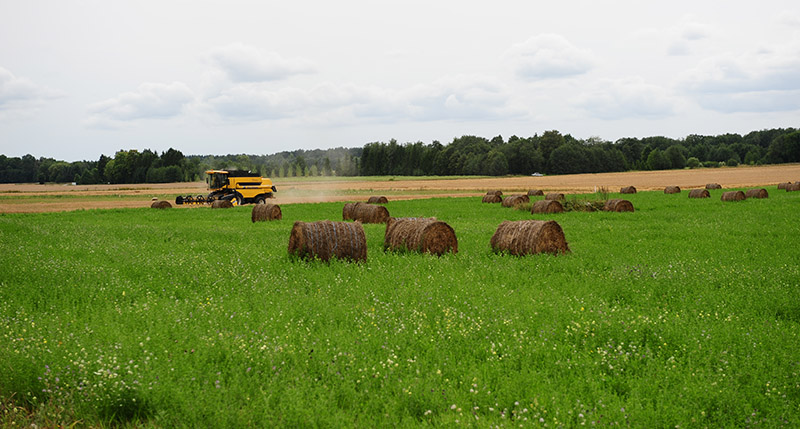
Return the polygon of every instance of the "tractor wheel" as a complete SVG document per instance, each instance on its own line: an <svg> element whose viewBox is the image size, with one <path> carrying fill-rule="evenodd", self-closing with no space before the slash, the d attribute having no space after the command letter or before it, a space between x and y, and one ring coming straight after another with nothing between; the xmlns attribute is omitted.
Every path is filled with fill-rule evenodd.
<svg viewBox="0 0 800 429"><path fill-rule="evenodd" d="M244 204L244 199L242 195L237 192L234 197L236 201L236 205L240 206Z"/></svg>
<svg viewBox="0 0 800 429"><path fill-rule="evenodd" d="M264 204L266 203L266 199L264 195L258 195L255 199L255 204Z"/></svg>

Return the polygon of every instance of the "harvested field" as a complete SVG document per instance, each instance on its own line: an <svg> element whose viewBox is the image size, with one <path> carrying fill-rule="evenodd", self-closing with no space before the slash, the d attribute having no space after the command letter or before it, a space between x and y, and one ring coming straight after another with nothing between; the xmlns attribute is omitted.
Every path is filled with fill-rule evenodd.
<svg viewBox="0 0 800 429"><path fill-rule="evenodd" d="M367 248L365 232L360 222L333 222L329 221L307 222L296 221L293 226L290 235L288 247L289 254L297 256L303 259L318 259L324 261L328 261L333 258L364 262L367 258Z"/></svg>
<svg viewBox="0 0 800 429"><path fill-rule="evenodd" d="M348 178L336 177L314 178L273 178L278 190L275 201L281 204L316 202L342 202L367 199L378 191L395 200L401 200L459 196L483 196L487 189L505 189L515 192L526 192L530 189L540 189L546 192L579 193L592 193L599 183L611 189L637 184L637 192L663 190L668 184L688 188L702 187L708 183L718 183L727 188L743 188L775 186L790 177L800 177L800 164L781 164L783 165L747 166L682 170L648 171L532 177L499 177L403 179L390 181L386 178ZM68 211L82 209L133 208L150 206L152 196L171 201L178 195L198 195L207 193L205 182L184 183L104 185L22 184L0 184L0 213ZM198 205L182 205L175 208L186 209L203 207Z"/></svg>
<svg viewBox="0 0 800 429"><path fill-rule="evenodd" d="M558 254L570 252L563 230L560 225L554 221L525 220L521 221L504 221L497 228L489 243L495 252L505 252L518 256L530 254L547 253Z"/></svg>
<svg viewBox="0 0 800 429"><path fill-rule="evenodd" d="M458 245L456 236L452 227L446 223L433 218L390 218L387 222L384 240L384 250L407 250L438 255L450 252L454 254L458 252Z"/></svg>

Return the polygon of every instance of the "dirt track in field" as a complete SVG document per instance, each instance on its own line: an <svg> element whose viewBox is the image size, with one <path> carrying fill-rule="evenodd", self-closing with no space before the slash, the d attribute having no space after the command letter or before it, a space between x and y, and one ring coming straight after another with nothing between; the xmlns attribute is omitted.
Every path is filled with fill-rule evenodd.
<svg viewBox="0 0 800 429"><path fill-rule="evenodd" d="M639 190L660 190L669 185L679 186L683 189L700 188L709 183L719 183L725 188L743 188L761 186L774 186L781 182L800 180L800 163L770 166L657 171L588 174L536 177L506 177L496 178L409 180L366 180L335 178L328 180L274 179L278 191L273 203L307 203L311 202L364 201L370 196L383 194L393 200L457 196L479 196L490 190L500 190L505 193L524 192L530 189L568 193L582 193L593 192L599 187L604 186L614 193L624 186L634 186ZM54 184L0 184L0 213L46 212L91 209L148 207L153 197L174 201L176 195L203 195L207 193L204 182L189 183L117 185L89 185L77 186Z"/></svg>

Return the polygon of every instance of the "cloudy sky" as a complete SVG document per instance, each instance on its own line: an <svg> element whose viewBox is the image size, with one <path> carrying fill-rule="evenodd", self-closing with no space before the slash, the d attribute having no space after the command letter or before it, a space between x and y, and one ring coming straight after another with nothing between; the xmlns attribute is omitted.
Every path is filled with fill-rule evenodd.
<svg viewBox="0 0 800 429"><path fill-rule="evenodd" d="M766 128L800 126L800 4L796 0L724 1L698 0L661 2L612 0L556 1L344 0L334 1L142 0L132 1L0 0L0 153L10 156L32 155L68 160L94 160L122 149L181 150L184 154L273 153L285 150L361 146L372 141L449 142L458 135L527 136L555 129L579 138L598 137L606 140L661 135L678 138L691 134L743 133Z"/></svg>

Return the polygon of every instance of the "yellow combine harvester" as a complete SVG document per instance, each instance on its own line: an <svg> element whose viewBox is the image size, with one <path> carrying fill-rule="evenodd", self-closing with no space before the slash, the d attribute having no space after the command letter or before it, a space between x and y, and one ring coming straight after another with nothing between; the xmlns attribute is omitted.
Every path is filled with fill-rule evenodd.
<svg viewBox="0 0 800 429"><path fill-rule="evenodd" d="M210 193L206 196L178 196L175 201L177 205L186 204L197 204L210 203L216 200L228 200L237 205L252 203L260 204L265 202L267 198L274 198L273 193L278 191L269 178L262 178L259 174L238 170L207 170L206 175L206 181Z"/></svg>

